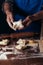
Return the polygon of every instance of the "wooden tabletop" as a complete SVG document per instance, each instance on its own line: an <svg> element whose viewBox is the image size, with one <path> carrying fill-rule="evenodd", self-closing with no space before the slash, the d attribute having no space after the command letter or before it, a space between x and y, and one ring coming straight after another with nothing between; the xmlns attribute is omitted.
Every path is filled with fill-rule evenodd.
<svg viewBox="0 0 43 65"><path fill-rule="evenodd" d="M0 39L3 38L21 38L26 37L24 38L28 37L32 37L40 35L40 33L28 32L20 32L22 33L17 33L5 34L0 34Z"/></svg>

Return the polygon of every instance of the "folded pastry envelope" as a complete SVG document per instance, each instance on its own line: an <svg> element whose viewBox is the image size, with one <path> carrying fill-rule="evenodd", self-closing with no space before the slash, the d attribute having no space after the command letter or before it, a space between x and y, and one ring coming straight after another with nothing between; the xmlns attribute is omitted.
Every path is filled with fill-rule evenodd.
<svg viewBox="0 0 43 65"><path fill-rule="evenodd" d="M24 27L22 23L22 20L18 20L20 21L15 21L13 24L13 29L14 27L15 31L19 28L23 28Z"/></svg>
<svg viewBox="0 0 43 65"><path fill-rule="evenodd" d="M0 45L7 45L9 41L10 40L7 39L0 41Z"/></svg>
<svg viewBox="0 0 43 65"><path fill-rule="evenodd" d="M20 49L25 48L28 46L31 47L29 46L34 47L36 48L38 45L39 44L33 41L34 40L29 40L29 43L28 41L26 45L26 41L28 40L23 39L19 39L17 42L18 45L16 45L16 48L20 50Z"/></svg>
<svg viewBox="0 0 43 65"><path fill-rule="evenodd" d="M22 45L20 46L25 46L26 40L24 39L19 39L17 42L17 44Z"/></svg>

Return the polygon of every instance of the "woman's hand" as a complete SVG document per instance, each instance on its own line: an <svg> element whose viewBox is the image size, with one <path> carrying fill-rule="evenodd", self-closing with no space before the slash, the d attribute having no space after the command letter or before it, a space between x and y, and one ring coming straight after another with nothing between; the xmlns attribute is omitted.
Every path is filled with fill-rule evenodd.
<svg viewBox="0 0 43 65"><path fill-rule="evenodd" d="M7 22L10 27L10 28L14 30L13 23L13 14L11 12L7 12L6 19Z"/></svg>
<svg viewBox="0 0 43 65"><path fill-rule="evenodd" d="M30 25L31 21L32 22L30 18L29 17L28 15L23 21L23 24L25 27Z"/></svg>
<svg viewBox="0 0 43 65"><path fill-rule="evenodd" d="M18 30L21 30L25 28L30 25L31 21L32 22L29 17L28 15L23 21L21 21L23 26L21 28L19 25Z"/></svg>

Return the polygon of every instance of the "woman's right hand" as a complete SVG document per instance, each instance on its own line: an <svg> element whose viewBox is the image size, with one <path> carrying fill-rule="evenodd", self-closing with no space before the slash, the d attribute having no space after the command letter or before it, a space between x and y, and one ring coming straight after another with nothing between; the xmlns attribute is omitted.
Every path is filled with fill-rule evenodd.
<svg viewBox="0 0 43 65"><path fill-rule="evenodd" d="M6 16L6 20L10 28L14 30L13 23L13 14L10 12L8 12Z"/></svg>

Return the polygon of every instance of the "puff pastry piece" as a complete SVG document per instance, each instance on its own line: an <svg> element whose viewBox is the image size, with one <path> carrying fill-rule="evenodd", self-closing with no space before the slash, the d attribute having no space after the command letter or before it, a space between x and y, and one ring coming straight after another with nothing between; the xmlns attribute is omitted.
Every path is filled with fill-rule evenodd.
<svg viewBox="0 0 43 65"><path fill-rule="evenodd" d="M14 27L15 31L19 28L23 28L24 27L22 23L22 20L18 20L20 21L15 21L13 24L13 29Z"/></svg>

